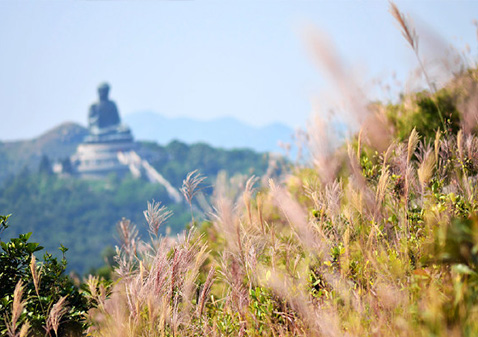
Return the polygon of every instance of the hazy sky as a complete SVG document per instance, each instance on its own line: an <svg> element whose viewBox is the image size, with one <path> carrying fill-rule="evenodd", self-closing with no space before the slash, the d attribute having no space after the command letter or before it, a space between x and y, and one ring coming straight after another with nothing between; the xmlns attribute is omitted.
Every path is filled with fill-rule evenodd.
<svg viewBox="0 0 478 337"><path fill-rule="evenodd" d="M373 78L390 79L394 71L402 82L416 66L416 61L388 11L388 1L284 1L156 1L152 0L110 1L42 1L0 0L0 139L9 140L35 136L64 121L74 121L86 125L87 108L96 98L96 86L104 80L112 85L110 97L116 101L122 115L143 111L154 111L170 117L188 116L200 120L230 115L255 126L279 121L293 127L305 125L312 109L311 100L320 98L321 92L328 90L329 84L311 60L303 40L304 27L314 25L334 42L346 64L363 75L364 82L370 84ZM468 43L472 59L477 57L477 32L472 20L478 19L478 1L416 1L395 1L401 10L410 14L416 23L424 22L445 40L462 50ZM370 95L374 97L376 90L371 90Z"/></svg>

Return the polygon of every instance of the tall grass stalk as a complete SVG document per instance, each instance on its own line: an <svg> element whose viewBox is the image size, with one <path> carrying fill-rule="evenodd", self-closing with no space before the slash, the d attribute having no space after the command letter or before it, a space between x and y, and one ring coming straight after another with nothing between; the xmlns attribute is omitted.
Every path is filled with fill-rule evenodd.
<svg viewBox="0 0 478 337"><path fill-rule="evenodd" d="M418 37L414 29L410 24L406 18L400 11L394 2L390 1L390 11L393 17L395 18L402 30L402 34L412 49L417 59L428 86L430 90L433 94L436 94L437 90L435 85L431 81L429 77L419 53L418 48ZM441 123L444 131L447 132L447 128L443 116L441 109L437 102L433 98L433 101L437 109Z"/></svg>
<svg viewBox="0 0 478 337"><path fill-rule="evenodd" d="M192 225L194 225L195 221L194 218L192 200L201 190L200 185L207 178L200 175L197 170L195 170L189 173L188 173L187 177L183 180L183 184L181 190L190 208Z"/></svg>

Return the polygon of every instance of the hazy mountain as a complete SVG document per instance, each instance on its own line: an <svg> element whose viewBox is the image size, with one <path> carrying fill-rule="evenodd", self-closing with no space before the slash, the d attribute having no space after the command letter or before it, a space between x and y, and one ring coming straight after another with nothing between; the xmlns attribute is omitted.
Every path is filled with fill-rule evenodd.
<svg viewBox="0 0 478 337"><path fill-rule="evenodd" d="M74 153L78 144L82 142L84 138L89 132L86 128L78 124L70 122L66 122L48 131L36 138L27 140L0 142L0 182L9 175L17 172L25 167L32 169L37 169L42 156L45 155L54 160L59 160L68 157Z"/></svg>
<svg viewBox="0 0 478 337"><path fill-rule="evenodd" d="M151 140L164 144L176 139L188 143L204 142L213 146L225 148L249 148L259 151L271 151L283 153L282 149L278 146L279 141L286 142L290 142L293 130L287 126L277 123L272 124L262 127L256 127L248 125L233 118L222 118L206 121L202 121L186 118L168 118L153 112L138 112L123 117L124 123L130 126L136 139L141 140Z"/></svg>

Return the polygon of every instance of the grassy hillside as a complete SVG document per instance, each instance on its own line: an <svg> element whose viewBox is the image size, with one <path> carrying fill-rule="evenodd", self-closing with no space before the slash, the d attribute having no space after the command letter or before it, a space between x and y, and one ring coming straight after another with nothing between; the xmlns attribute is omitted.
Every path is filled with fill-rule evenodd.
<svg viewBox="0 0 478 337"><path fill-rule="evenodd" d="M322 122L308 128L310 163L294 167L280 178L258 181L252 178L242 185L233 180L216 183L211 215L200 226L191 228L175 241L162 236L152 237L149 245L133 240L135 228L124 222L122 228L123 242L115 271L116 282L108 299L93 296L98 307L89 316L92 321L91 335L105 336L128 335L179 336L473 336L478 334L478 148L476 103L478 95L478 69L472 68L459 74L444 88L437 89L429 78L418 51L416 36L404 17L392 3L391 10L425 73L428 90L403 95L397 104L379 102L361 106L356 92L352 94L354 120L361 120L360 131L345 144L329 146ZM163 215L163 211L151 209L148 225L152 228ZM89 288L101 288L96 279L90 280Z"/></svg>
<svg viewBox="0 0 478 337"><path fill-rule="evenodd" d="M135 228L125 222L122 227L123 242L115 272L117 282L109 299L95 298L97 309L89 316L93 321L92 334L100 336L132 335L175 336L391 336L472 336L478 334L478 217L478 138L473 131L476 124L464 124L472 110L459 110L459 102L476 97L469 87L462 87L461 96L455 96L449 87L437 93L422 92L405 97L399 104L370 105L370 118L361 131L347 144L332 151L313 151L321 147L311 144L311 165L293 168L289 174L260 183L253 178L240 186L234 179L217 184L212 204L213 214L199 226L187 231L175 242L164 236L153 236L147 245L134 239ZM409 128L408 117L425 119L422 128ZM150 210L149 227L162 217L163 210ZM436 114L438 106L446 117L443 130ZM461 75L476 83L477 69ZM448 105L442 105L441 96L449 97ZM90 288L100 286L90 280Z"/></svg>

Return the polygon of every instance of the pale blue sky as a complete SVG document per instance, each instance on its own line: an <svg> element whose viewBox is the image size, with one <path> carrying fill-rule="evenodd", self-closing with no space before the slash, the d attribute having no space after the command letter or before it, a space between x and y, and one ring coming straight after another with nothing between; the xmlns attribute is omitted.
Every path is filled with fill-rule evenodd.
<svg viewBox="0 0 478 337"><path fill-rule="evenodd" d="M389 80L394 72L401 81L406 79L417 63L388 11L388 1L199 1L113 1L40 1L0 0L0 141L35 136L64 121L74 121L85 125L88 106L96 99L96 86L104 80L112 85L111 96L117 103L122 115L146 110L157 112L170 117L190 117L200 120L230 115L255 126L279 121L293 127L305 125L311 113L311 100L330 86L311 61L301 37L304 27L311 23L328 35L349 67L359 69L365 83L376 77ZM457 1L395 1L401 10L410 14L416 22L424 22L460 50L468 43L474 60L478 54L476 28L472 22L478 18L478 1ZM376 95L376 90L371 90L370 97Z"/></svg>

